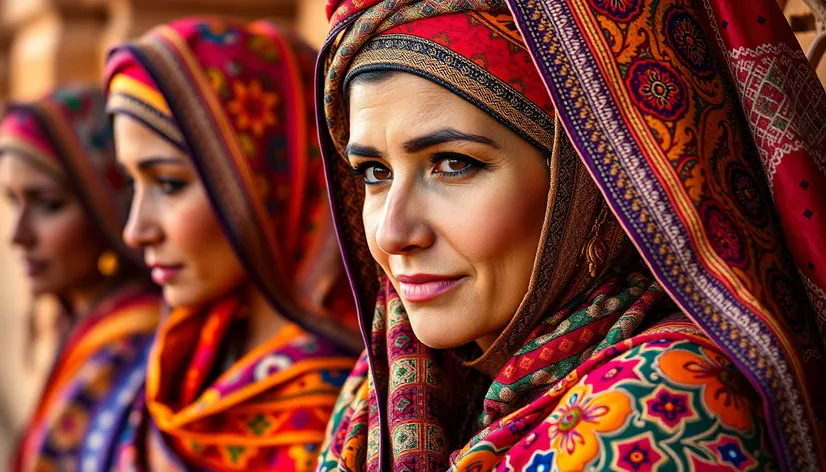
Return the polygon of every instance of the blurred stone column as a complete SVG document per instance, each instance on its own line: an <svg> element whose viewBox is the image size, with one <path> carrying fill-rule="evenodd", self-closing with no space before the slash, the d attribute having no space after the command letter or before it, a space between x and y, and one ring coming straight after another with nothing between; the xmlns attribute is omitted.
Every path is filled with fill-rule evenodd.
<svg viewBox="0 0 826 472"><path fill-rule="evenodd" d="M9 90L9 76L10 72L9 63L9 49L11 36L6 30L0 27L0 113L2 113L3 107L3 103L8 96Z"/></svg>
<svg viewBox="0 0 826 472"><path fill-rule="evenodd" d="M797 38L804 52L808 51L818 32L818 25L814 14L804 0L778 0L789 23ZM820 61L817 69L817 73L823 83L826 84L826 57Z"/></svg>
<svg viewBox="0 0 826 472"><path fill-rule="evenodd" d="M26 1L4 0L1 20L2 30L11 35L9 57L9 96L18 99L28 99L40 96L58 85L77 81L92 82L99 80L101 65L97 52L107 21L107 11L106 0L32 0Z"/></svg>
<svg viewBox="0 0 826 472"><path fill-rule="evenodd" d="M328 29L328 25L325 6L327 0L300 0L295 25L297 29L309 43L316 48L320 47L326 37Z"/></svg>

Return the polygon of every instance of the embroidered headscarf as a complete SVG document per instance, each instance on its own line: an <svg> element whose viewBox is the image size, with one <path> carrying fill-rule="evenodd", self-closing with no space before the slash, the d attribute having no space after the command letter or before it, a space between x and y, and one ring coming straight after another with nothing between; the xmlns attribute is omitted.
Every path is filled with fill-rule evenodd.
<svg viewBox="0 0 826 472"><path fill-rule="evenodd" d="M585 168L614 213L594 220L623 228L672 300L729 356L763 399L772 443L786 471L823 463L824 417L823 345L815 314L824 310L817 244L826 229L814 216L823 199L823 132L819 117L826 116L826 96L798 48L775 2L766 0L749 7L749 21L729 0L604 2L599 0L533 1L344 1L328 2L331 31L319 58L317 104L328 127L321 134L329 185L345 261L356 292L363 333L373 335L368 362L354 372L334 420L339 436L330 438L326 453L332 464L370 468L407 466L404 443L416 437L421 460L434 470L445 465L444 450L449 450L437 412L425 411L413 427L399 420L398 378L387 384L394 354L384 340L405 327L403 308L388 284L377 283L360 220L361 202L360 183L345 175L346 164L340 154L347 142L348 122L344 98L349 78L363 70L401 70L429 78L470 101L541 149L543 144L531 127L518 124L519 90L538 74L554 105L545 107L537 89L525 86L521 94L556 118L551 194L539 254L527 295L510 325L487 353L470 365L488 371L506 364L528 379L536 372L568 373L611 337L597 339L582 357L573 357L565 367L555 360L520 371L520 346L544 334L539 319L552 332L572 308L552 288L561 273L563 286L572 272L551 256L561 246L553 241L572 228L557 207L581 203L570 177ZM496 399L497 379L486 397L484 422L500 421L503 410L492 405L506 397L517 404L537 397L516 389L502 390ZM425 366L435 366L436 354L416 344L414 352ZM510 418L512 431L530 431L530 418ZM540 388L559 388L563 381L541 374ZM537 65L527 73L516 58L522 53ZM573 284L571 294L588 295L589 284ZM643 315L651 308L649 304L622 309ZM494 44L512 41L507 55ZM486 445L484 432L473 440ZM587 249L561 253L583 255ZM628 324L625 337L637 326Z"/></svg>
<svg viewBox="0 0 826 472"><path fill-rule="evenodd" d="M164 451L165 462L213 469L304 470L313 464L333 402L358 347L351 293L344 277L328 207L312 106L311 76L316 53L290 32L266 23L241 25L217 19L189 18L156 28L140 39L112 49L107 62L106 78L109 113L129 115L189 153L223 229L253 283L259 287L278 312L293 322L268 341L213 378L220 349L244 314L239 298L233 295L206 307L175 309L161 326L146 372L146 407L151 417L151 427L161 434L110 447L127 449L116 458L99 461L95 466L105 470L108 461L149 466L151 458L140 457L145 448ZM90 447L89 456L108 457ZM114 435L101 424L103 436Z"/></svg>
<svg viewBox="0 0 826 472"><path fill-rule="evenodd" d="M79 462L80 445L96 408L107 401L116 384L150 342L159 317L160 301L155 291L137 281L118 288L109 293L78 321L62 344L33 416L22 437L13 470L47 470L59 467L75 467ZM12 103L0 126L0 154L11 153L26 160L74 190L87 212L112 248L122 257L138 261L139 257L122 243L120 235L127 214L131 191L116 167L112 131L105 112L103 93L99 88L77 85L59 89L37 101Z"/></svg>

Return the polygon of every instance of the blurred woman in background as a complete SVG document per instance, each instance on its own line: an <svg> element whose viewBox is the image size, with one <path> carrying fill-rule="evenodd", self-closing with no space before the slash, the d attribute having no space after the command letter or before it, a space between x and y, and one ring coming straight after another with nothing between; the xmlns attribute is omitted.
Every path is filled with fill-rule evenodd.
<svg viewBox="0 0 826 472"><path fill-rule="evenodd" d="M139 360L149 345L159 317L160 298L137 254L122 243L120 236L129 206L130 189L116 167L111 125L106 116L102 91L96 88L70 87L58 90L38 101L13 104L0 124L0 186L14 213L11 243L21 250L25 268L34 296L52 295L59 300L62 310L61 345L33 416L18 450L14 470L72 470L77 468L80 447L94 413L108 398L124 372Z"/></svg>
<svg viewBox="0 0 826 472"><path fill-rule="evenodd" d="M139 40L114 48L107 61L107 109L113 114L118 160L134 182L135 195L124 237L128 245L145 250L145 260L173 311L163 322L147 365L145 392L140 384L122 397L137 399L130 409L118 404L101 413L90 435L84 463L88 470L107 470L114 465L141 470L308 470L313 468L337 394L359 350L352 299L340 259L328 205L312 107L312 72L316 53L290 32L262 23L243 25L217 19L191 18L158 27Z"/></svg>

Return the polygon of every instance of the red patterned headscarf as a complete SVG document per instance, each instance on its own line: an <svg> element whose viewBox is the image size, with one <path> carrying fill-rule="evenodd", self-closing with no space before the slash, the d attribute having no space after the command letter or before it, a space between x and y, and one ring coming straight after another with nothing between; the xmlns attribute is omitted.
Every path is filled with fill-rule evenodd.
<svg viewBox="0 0 826 472"><path fill-rule="evenodd" d="M552 167L552 193L543 234L552 241L572 230L565 210L587 202L576 192L589 186L572 179L583 171L616 216L596 214L591 220L622 228L667 293L734 363L763 399L772 444L785 470L798 470L807 464L826 464L821 444L826 440L826 391L823 337L815 314L824 314L823 253L816 242L826 237L826 226L818 216L824 197L826 129L819 124L826 115L826 96L773 0L759 0L745 8L732 0L623 0L506 1L502 0L422 1L339 0L327 2L332 28L319 59L317 106L328 126L320 133L334 211L363 326L372 327L373 347L354 373L333 423L336 436L330 437L325 464L352 467L400 467L412 460L438 471L450 444L434 412L452 408L400 410L404 397L392 372L393 362L410 362L412 351L397 354L389 344L396 332L415 336L404 328L403 308L390 287L376 282L360 222L361 194L340 154L349 136L344 94L352 74L368 70L401 70L429 78L470 101L539 147L548 149L524 120L537 118L512 93L519 90L554 119L555 149ZM556 283L570 282L574 294L593 290L554 251L578 261L595 248L581 246L589 235L579 233L579 247L542 241L529 292L511 324L475 367L485 370L504 365L528 376L538 360L513 356L543 312L553 311L572 294L553 290ZM493 421L508 440L492 442L493 430L484 429L456 459L467 466L474 454L504 454L530 430L533 418L502 418L512 403L530 399L511 394L503 406L486 397L484 422ZM434 366L435 354L417 345L415 355L424 366ZM418 440L418 458L407 452L404 442ZM543 384L552 391L563 387L562 378ZM565 359L569 369L586 361L585 357ZM425 391L426 381L411 375L418 390ZM499 45L518 37L504 56ZM532 71L518 60L521 55L530 56ZM536 76L543 82L542 93L532 86ZM490 391L508 389L496 379ZM505 67L496 67L504 58L517 58ZM609 267L616 257L602 255ZM533 366L523 372L520 359ZM557 362L550 371L565 372ZM438 383L445 380L426 370Z"/></svg>
<svg viewBox="0 0 826 472"><path fill-rule="evenodd" d="M362 344L356 333L351 293L344 277L329 211L313 113L311 81L315 53L291 32L263 22L243 25L212 18L189 18L158 27L139 40L115 48L108 57L106 77L109 112L131 116L187 152L195 166L226 235L251 278L280 313L293 322L268 342L238 360L213 380L219 348L232 334L232 326L245 315L236 297L195 309L176 308L162 325L149 361L146 384L146 404L153 424L171 445L165 460L214 469L304 470L312 465L343 374L354 364L350 354ZM129 464L142 446L133 444L118 460Z"/></svg>

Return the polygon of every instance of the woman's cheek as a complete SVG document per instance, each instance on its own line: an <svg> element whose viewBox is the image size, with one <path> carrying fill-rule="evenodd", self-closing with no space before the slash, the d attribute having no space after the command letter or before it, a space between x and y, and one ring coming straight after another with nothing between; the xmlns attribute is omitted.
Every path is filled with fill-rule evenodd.
<svg viewBox="0 0 826 472"><path fill-rule="evenodd" d="M219 224L211 206L202 189L192 188L185 194L168 206L170 210L163 219L168 222L164 231L172 246L181 252L183 257L187 259L193 259L210 258L209 250L216 240L224 238Z"/></svg>
<svg viewBox="0 0 826 472"><path fill-rule="evenodd" d="M41 222L36 224L37 237L43 249L54 265L53 279L49 284L56 291L63 291L75 289L77 285L85 284L97 275L97 259L103 248L102 237L78 202L73 202L66 205L58 215L46 216L40 216Z"/></svg>
<svg viewBox="0 0 826 472"><path fill-rule="evenodd" d="M447 238L451 246L458 251L471 263L482 263L487 265L505 256L512 256L512 251L526 252L526 257L534 257L538 240L533 240L538 228L541 232L541 216L537 223L536 219L535 202L524 199L525 193L515 188L510 191L485 185L480 187L473 192L467 192L458 198L447 198L443 200L440 219L443 237ZM523 241L528 237L532 241Z"/></svg>
<svg viewBox="0 0 826 472"><path fill-rule="evenodd" d="M365 233L369 249L373 258L384 268L385 272L389 273L389 269L386 264L387 260L387 254L379 248L376 238L377 233L383 217L384 211L384 199L380 196L366 196L363 208L362 217Z"/></svg>
<svg viewBox="0 0 826 472"><path fill-rule="evenodd" d="M73 203L63 209L63 213L54 224L54 228L44 232L41 237L51 239L53 245L57 247L60 253L65 254L95 252L100 244L100 236L82 208L78 203Z"/></svg>

